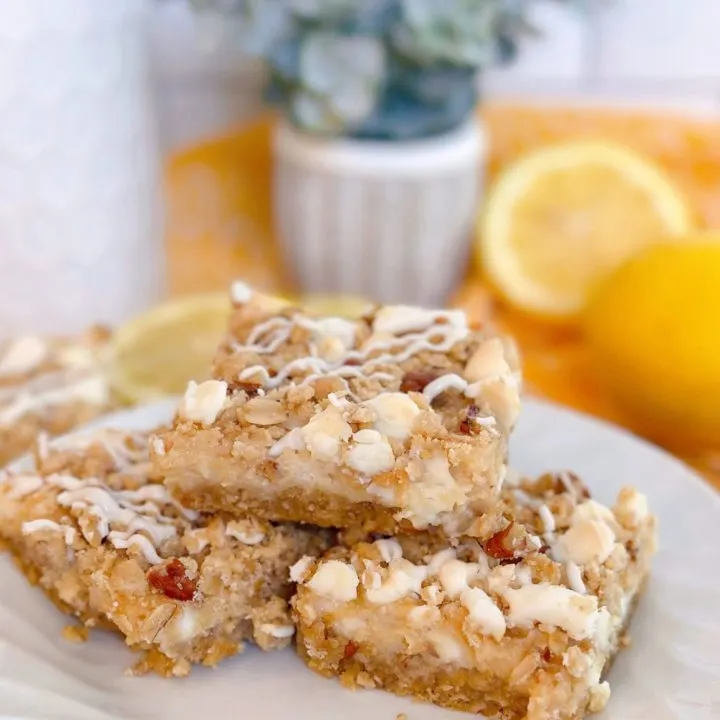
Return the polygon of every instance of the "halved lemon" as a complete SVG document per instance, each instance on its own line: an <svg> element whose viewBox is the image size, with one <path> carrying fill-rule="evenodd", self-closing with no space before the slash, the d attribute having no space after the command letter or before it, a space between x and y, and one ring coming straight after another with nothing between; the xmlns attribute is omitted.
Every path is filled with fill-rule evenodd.
<svg viewBox="0 0 720 720"><path fill-rule="evenodd" d="M300 296L298 302L309 314L319 316L333 316L351 319L358 318L372 306L371 302L363 297L350 295L316 294Z"/></svg>
<svg viewBox="0 0 720 720"><path fill-rule="evenodd" d="M184 392L189 380L206 378L209 374L213 354L227 331L231 305L227 293L187 296L164 303L133 319L118 329L113 340L111 367L111 381L115 390L123 400L135 403Z"/></svg>
<svg viewBox="0 0 720 720"><path fill-rule="evenodd" d="M706 232L687 237L684 242L650 248L623 265L593 291L584 314L584 329L593 363L606 387L634 422L638 430L674 449L696 448L700 445L716 447L720 436L720 245L720 232Z"/></svg>
<svg viewBox="0 0 720 720"><path fill-rule="evenodd" d="M519 160L503 173L492 188L479 223L476 259L490 280L513 305L523 310L550 317L572 318L582 310L589 292L602 278L641 249L675 235L687 233L695 226L693 213L683 193L660 168L624 146L603 142L571 142L538 150Z"/></svg>
<svg viewBox="0 0 720 720"><path fill-rule="evenodd" d="M231 306L227 293L185 296L162 304L131 320L116 331L113 341L110 372L113 388L122 400L131 403L147 402L161 397L183 393L189 380L200 380L209 376L213 354L227 332ZM368 307L368 302L358 297L326 295L311 295L294 298L295 302L312 314L357 317Z"/></svg>

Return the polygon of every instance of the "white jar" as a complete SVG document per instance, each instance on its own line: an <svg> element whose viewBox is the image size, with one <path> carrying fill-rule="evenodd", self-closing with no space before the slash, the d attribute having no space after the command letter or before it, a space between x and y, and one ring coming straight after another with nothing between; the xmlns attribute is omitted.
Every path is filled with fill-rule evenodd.
<svg viewBox="0 0 720 720"><path fill-rule="evenodd" d="M305 292L359 294L384 303L408 303L441 306L456 286L466 266L471 235L475 222L485 148L482 130L475 118L462 127L438 138L403 142L376 142L347 139L320 139L300 132L287 125L280 125L275 138L276 168L275 217L285 258Z"/></svg>
<svg viewBox="0 0 720 720"><path fill-rule="evenodd" d="M151 0L2 0L0 12L0 337L33 332L68 333L78 331L94 322L118 322L156 301L163 293L163 243L161 223L160 168L150 85L148 35Z"/></svg>

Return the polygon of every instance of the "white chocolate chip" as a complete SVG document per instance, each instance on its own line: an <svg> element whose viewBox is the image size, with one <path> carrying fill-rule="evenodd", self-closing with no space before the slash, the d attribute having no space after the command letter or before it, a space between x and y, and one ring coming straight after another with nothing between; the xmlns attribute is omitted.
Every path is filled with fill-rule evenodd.
<svg viewBox="0 0 720 720"><path fill-rule="evenodd" d="M428 626L436 624L441 621L441 614L439 608L429 605L419 605L419 606L412 608L408 614L408 619L411 625L418 626Z"/></svg>
<svg viewBox="0 0 720 720"><path fill-rule="evenodd" d="M354 345L356 329L355 323L342 318L330 317L319 319L307 319L302 322L303 326L312 331L313 340L318 344L317 348L319 356L328 362L335 363L340 361Z"/></svg>
<svg viewBox="0 0 720 720"><path fill-rule="evenodd" d="M563 655L563 665L573 677L581 678L587 675L590 670L592 664L591 657L577 646L571 646Z"/></svg>
<svg viewBox="0 0 720 720"><path fill-rule="evenodd" d="M255 545L260 543L265 539L266 535L259 523L249 519L244 520L229 521L226 526L225 534L236 539L246 545Z"/></svg>
<svg viewBox="0 0 720 720"><path fill-rule="evenodd" d="M386 485L380 485L376 483L372 483L367 486L368 494L378 499L381 504L388 506L394 506L396 503L396 494L394 488Z"/></svg>
<svg viewBox="0 0 720 720"><path fill-rule="evenodd" d="M178 414L184 419L206 425L211 425L225 406L227 399L227 382L215 380L209 380L198 384L191 380L181 402Z"/></svg>
<svg viewBox="0 0 720 720"><path fill-rule="evenodd" d="M285 421L288 417L288 413L281 403L277 400L264 397L256 397L247 401L242 407L243 416L246 421L252 424L260 426L269 426L279 424Z"/></svg>
<svg viewBox="0 0 720 720"><path fill-rule="evenodd" d="M353 439L356 443L365 444L370 444L370 445L378 443L382 441L382 436L378 431L370 429L363 429L353 433Z"/></svg>
<svg viewBox="0 0 720 720"><path fill-rule="evenodd" d="M465 378L471 383L493 380L509 375L513 372L505 359L504 346L499 338L491 338L480 345L469 360L464 371Z"/></svg>
<svg viewBox="0 0 720 720"><path fill-rule="evenodd" d="M427 604L435 606L440 605L443 601L445 596L440 588L437 584L430 584L422 588L421 593L421 597Z"/></svg>
<svg viewBox="0 0 720 720"><path fill-rule="evenodd" d="M346 354L346 348L338 338L328 337L329 338L324 338L318 343L317 350L318 356L329 363L337 363L343 359Z"/></svg>
<svg viewBox="0 0 720 720"><path fill-rule="evenodd" d="M313 592L325 598L342 602L348 602L357 598L357 587L359 583L359 579L354 567L338 560L327 560L321 564L310 580L305 583Z"/></svg>
<svg viewBox="0 0 720 720"><path fill-rule="evenodd" d="M393 335L426 329L435 322L436 313L428 310L416 307L398 305L400 306L386 306L379 310L375 316L372 330L376 333L386 333Z"/></svg>
<svg viewBox="0 0 720 720"><path fill-rule="evenodd" d="M443 590L450 599L456 599L463 591L469 587L468 583L478 575L479 571L479 565L472 563L467 563L456 559L452 559L443 564L440 568L438 574L439 580Z"/></svg>
<svg viewBox="0 0 720 720"><path fill-rule="evenodd" d="M365 405L373 409L377 415L377 419L374 424L375 429L387 437L405 440L411 433L412 425L416 416L420 413L420 409L406 393L394 392L386 392L378 395L374 398L365 402Z"/></svg>
<svg viewBox="0 0 720 720"><path fill-rule="evenodd" d="M643 494L638 492L633 488L626 487L622 489L618 496L617 501L613 510L616 518L623 527L630 529L636 529L645 519L648 515L648 508L647 497Z"/></svg>
<svg viewBox="0 0 720 720"><path fill-rule="evenodd" d="M382 585L382 577L379 571L371 562L364 560L365 568L361 576L361 581L364 587L375 590L379 589Z"/></svg>
<svg viewBox="0 0 720 720"><path fill-rule="evenodd" d="M428 640L437 654L438 658L444 663L465 666L470 664L470 660L467 645L462 641L453 633L442 630L436 629L427 634Z"/></svg>
<svg viewBox="0 0 720 720"><path fill-rule="evenodd" d="M279 456L287 449L297 451L305 448L302 432L300 428L294 428L277 441L268 451L268 455L271 459Z"/></svg>
<svg viewBox="0 0 720 720"><path fill-rule="evenodd" d="M370 477L391 470L395 463L395 459L392 448L386 438L375 431L369 430L360 430L352 436L355 444L347 450L346 462L349 466L365 477Z"/></svg>
<svg viewBox="0 0 720 720"><path fill-rule="evenodd" d="M516 577L516 568L512 565L499 565L492 569L487 578L488 589L494 593L501 594L510 587L510 585Z"/></svg>
<svg viewBox="0 0 720 720"><path fill-rule="evenodd" d="M606 681L590 688L588 693L589 697L588 711L592 713L597 713L602 711L609 701L611 694L611 689L609 683Z"/></svg>
<svg viewBox="0 0 720 720"><path fill-rule="evenodd" d="M331 461L337 459L340 453L341 443L348 440L352 432L350 425L344 420L341 412L335 407L330 405L321 412L315 415L300 431L307 448L313 456L321 460Z"/></svg>
<svg viewBox="0 0 720 720"><path fill-rule="evenodd" d="M507 620L508 626L527 627L537 622L561 628L573 639L580 640L592 637L595 631L598 619L598 604L596 596L583 596L567 588L546 583L523 586L517 589L509 588L502 594L509 605Z"/></svg>
<svg viewBox="0 0 720 720"><path fill-rule="evenodd" d="M571 519L571 525L586 520L595 520L604 522L612 527L616 525L616 520L614 514L609 508L594 500L590 499L578 504L574 510Z"/></svg>
<svg viewBox="0 0 720 720"><path fill-rule="evenodd" d="M594 561L602 563L606 560L612 551L615 541L615 536L612 530L606 523L595 520L586 520L574 523L553 547L553 555L560 561L571 561L581 566Z"/></svg>
<svg viewBox="0 0 720 720"><path fill-rule="evenodd" d="M466 395L486 405L502 426L506 428L512 428L515 423L520 412L521 406L519 383L513 375L495 380L481 381L469 385L466 391Z"/></svg>
<svg viewBox="0 0 720 720"><path fill-rule="evenodd" d="M266 623L259 626L260 631L278 639L283 639L291 637L295 634L295 628L291 625L281 625Z"/></svg>
<svg viewBox="0 0 720 720"><path fill-rule="evenodd" d="M167 626L173 633L178 640L184 641L188 640L197 634L199 625L199 612L194 608L186 604L176 608L180 611L174 614L171 625Z"/></svg>
<svg viewBox="0 0 720 720"><path fill-rule="evenodd" d="M166 451L165 450L164 442L160 437L154 436L151 441L152 451L158 456L164 456Z"/></svg>
<svg viewBox="0 0 720 720"><path fill-rule="evenodd" d="M241 281L236 281L232 283L230 293L232 302L237 305L247 304L252 299L253 293L252 289L248 285Z"/></svg>
<svg viewBox="0 0 720 720"><path fill-rule="evenodd" d="M608 610L603 607L598 611L598 619L596 627L594 640L598 648L601 653L608 653L611 649L611 638L613 634L613 619Z"/></svg>
<svg viewBox="0 0 720 720"><path fill-rule="evenodd" d="M407 468L410 481L407 491L406 504L407 509L402 516L407 517L417 529L422 529L437 522L439 513L453 510L467 501L468 489L458 484L451 472L447 457L441 454L436 454L429 458L413 458L409 463Z"/></svg>
<svg viewBox="0 0 720 720"><path fill-rule="evenodd" d="M290 569L289 576L291 582L298 583L303 582L311 565L315 562L315 558L306 555L299 559Z"/></svg>
<svg viewBox="0 0 720 720"><path fill-rule="evenodd" d="M366 588L366 597L372 604L385 604L394 602L407 596L413 594L419 595L425 575L425 568L416 566L403 558L392 562L388 569L387 577L379 588Z"/></svg>
<svg viewBox="0 0 720 720"><path fill-rule="evenodd" d="M395 539L382 539L375 541L374 545L379 550L384 562L389 563L395 560L401 559L403 556L403 551L401 546Z"/></svg>
<svg viewBox="0 0 720 720"><path fill-rule="evenodd" d="M455 559L457 554L455 548L447 548L440 551L431 556L427 564L428 570L428 574L430 577L435 576L444 564Z"/></svg>
<svg viewBox="0 0 720 720"><path fill-rule="evenodd" d="M481 588L467 588L461 592L460 602L468 611L468 620L471 625L478 627L483 634L491 635L494 639L499 641L504 635L506 627L505 619L502 612L493 601Z"/></svg>

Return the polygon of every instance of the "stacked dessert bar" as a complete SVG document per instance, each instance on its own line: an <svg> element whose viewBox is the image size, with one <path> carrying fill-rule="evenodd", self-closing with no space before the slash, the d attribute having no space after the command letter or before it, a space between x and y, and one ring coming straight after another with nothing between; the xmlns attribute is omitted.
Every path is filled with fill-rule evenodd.
<svg viewBox="0 0 720 720"><path fill-rule="evenodd" d="M183 507L171 497L149 465L148 434L99 431L72 436L57 446L39 450L33 470L6 474L0 485L0 535L28 579L40 586L59 608L72 614L88 628L100 627L117 631L125 637L128 645L143 654L134 671L154 671L164 675L185 675L193 662L211 665L242 650L244 640L252 640L265 650L288 646L294 633L287 602L291 589L288 570L297 560L318 554L329 547L330 533L286 525L275 525L255 519L234 519L220 515L206 516Z"/></svg>
<svg viewBox="0 0 720 720"><path fill-rule="evenodd" d="M0 467L31 449L38 439L60 435L91 420L111 408L113 403L102 361L108 347L109 333L102 328L93 328L80 337L46 339L33 336L20 337L0 344Z"/></svg>
<svg viewBox="0 0 720 720"><path fill-rule="evenodd" d="M599 504L575 475L565 471L526 481L507 470L508 441L520 411L520 368L512 342L486 329L470 329L462 312L376 306L355 322L335 317L318 318L237 284L232 293L234 306L228 338L218 350L210 381L189 384L171 427L148 434L93 433L70 439L57 448L39 447L32 471L8 473L0 483L0 533L23 570L61 606L87 625L114 628L144 655L139 667L179 676L194 663L215 664L252 640L265 649L287 646L295 635L298 653L312 669L352 687L373 687L504 720L575 720L604 707L610 691L603 675L623 642L625 629L648 574L655 541L655 522L641 494L624 489L612 508Z"/></svg>
<svg viewBox="0 0 720 720"><path fill-rule="evenodd" d="M568 720L602 709L610 693L603 674L622 642L624 629L647 576L655 541L655 521L641 495L627 488L612 509L595 502L581 481L570 473L549 474L531 482L513 478L507 469L508 439L520 411L518 359L511 342L488 331L469 328L462 313L403 307L375 307L357 321L314 317L236 284L233 289L234 310L229 337L218 352L211 380L188 387L172 429L153 438L151 451L155 471L182 506L204 513L339 528L341 543L321 557L303 556L289 571L297 590L292 601L299 653L311 668L353 687L378 687L452 708L511 719Z"/></svg>

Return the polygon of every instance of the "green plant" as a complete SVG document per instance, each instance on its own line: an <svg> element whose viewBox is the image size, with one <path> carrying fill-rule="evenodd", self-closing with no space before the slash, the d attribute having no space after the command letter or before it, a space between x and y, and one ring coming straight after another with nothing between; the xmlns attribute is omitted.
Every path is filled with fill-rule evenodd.
<svg viewBox="0 0 720 720"><path fill-rule="evenodd" d="M509 61L515 56L519 39L533 29L526 20L530 0L194 0L200 14L208 23L235 23L238 43L249 53L266 58L269 68L268 99L282 106L293 124L311 133L391 140L432 136L459 126L477 105L477 73L495 64Z"/></svg>

